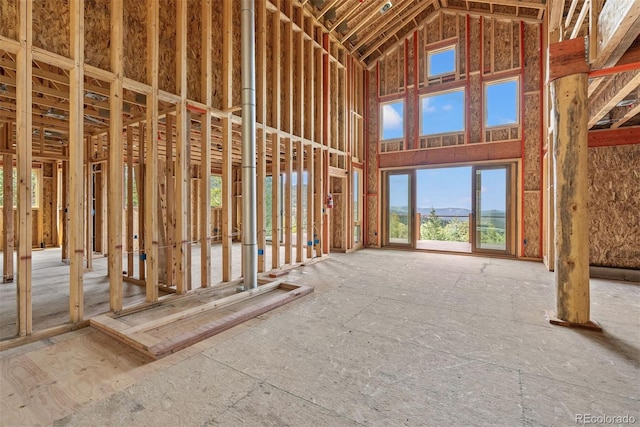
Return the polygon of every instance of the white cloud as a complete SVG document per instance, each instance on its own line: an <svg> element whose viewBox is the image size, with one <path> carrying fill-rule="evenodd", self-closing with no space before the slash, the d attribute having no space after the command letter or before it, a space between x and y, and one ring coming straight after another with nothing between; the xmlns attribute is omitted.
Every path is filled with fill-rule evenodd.
<svg viewBox="0 0 640 427"><path fill-rule="evenodd" d="M397 130L402 129L403 124L403 120L399 113L390 105L388 104L383 106L383 128L387 130Z"/></svg>
<svg viewBox="0 0 640 427"><path fill-rule="evenodd" d="M437 111L435 106L430 106L430 99L429 97L425 97L422 101L422 108L423 112L429 112L429 113Z"/></svg>
<svg viewBox="0 0 640 427"><path fill-rule="evenodd" d="M454 109L453 105L449 104L447 104L442 107L442 109L445 111L449 111Z"/></svg>

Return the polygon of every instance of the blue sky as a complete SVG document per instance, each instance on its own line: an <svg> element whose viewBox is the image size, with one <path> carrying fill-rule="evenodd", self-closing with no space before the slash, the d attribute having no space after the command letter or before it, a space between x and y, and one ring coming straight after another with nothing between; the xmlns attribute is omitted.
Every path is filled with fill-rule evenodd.
<svg viewBox="0 0 640 427"><path fill-rule="evenodd" d="M428 95L421 98L422 122L421 134L437 134L441 133L463 131L465 126L464 121L464 90L457 90L457 91L434 95Z"/></svg>
<svg viewBox="0 0 640 427"><path fill-rule="evenodd" d="M421 169L416 172L417 185L416 190L416 203L418 208L456 208L471 209L472 170L471 166L429 169ZM505 169L491 169L482 171L481 196L484 210L491 209L504 210L505 204ZM390 175L390 206L406 206L408 194L407 185L408 181L406 175Z"/></svg>

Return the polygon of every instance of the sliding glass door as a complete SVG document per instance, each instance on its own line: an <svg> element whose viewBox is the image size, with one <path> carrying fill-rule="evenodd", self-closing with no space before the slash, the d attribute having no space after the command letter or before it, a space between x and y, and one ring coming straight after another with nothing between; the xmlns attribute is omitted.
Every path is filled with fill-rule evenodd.
<svg viewBox="0 0 640 427"><path fill-rule="evenodd" d="M474 199L473 204L474 227L473 252L487 252L508 253L510 249L510 198L509 194L510 172L510 165L500 165L496 166L474 166L474 177L473 188Z"/></svg>
<svg viewBox="0 0 640 427"><path fill-rule="evenodd" d="M412 205L411 201L412 183L412 172L393 173L391 172L387 174L387 183L386 187L387 191L386 234L386 244L391 245L408 246L412 246Z"/></svg>

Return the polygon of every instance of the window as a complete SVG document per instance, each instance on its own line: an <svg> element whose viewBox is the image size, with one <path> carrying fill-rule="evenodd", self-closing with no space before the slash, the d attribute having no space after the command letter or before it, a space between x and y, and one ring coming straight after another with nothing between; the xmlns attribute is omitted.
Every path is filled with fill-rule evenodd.
<svg viewBox="0 0 640 427"><path fill-rule="evenodd" d="M39 208L39 197L38 199L40 181L39 176L39 170L35 169L32 169L31 174L31 200L32 208ZM17 178L17 173L16 168L13 168L12 176L13 182L12 184L13 188L13 207L16 208L17 206L18 195ZM4 180L3 167L0 167L0 207L3 207L4 201Z"/></svg>
<svg viewBox="0 0 640 427"><path fill-rule="evenodd" d="M489 127L508 126L518 124L518 105L519 101L518 92L518 83L517 79L512 79L493 82L485 83L485 126Z"/></svg>
<svg viewBox="0 0 640 427"><path fill-rule="evenodd" d="M464 89L460 89L453 91L425 96L421 97L420 107L421 111L421 135L431 135L445 133L465 131Z"/></svg>
<svg viewBox="0 0 640 427"><path fill-rule="evenodd" d="M381 104L381 140L401 139L404 138L404 123L403 112L404 106L403 101L396 101L392 102Z"/></svg>
<svg viewBox="0 0 640 427"><path fill-rule="evenodd" d="M427 57L428 78L439 76L441 75L454 74L456 70L456 50L454 45L446 48L436 50L428 53Z"/></svg>

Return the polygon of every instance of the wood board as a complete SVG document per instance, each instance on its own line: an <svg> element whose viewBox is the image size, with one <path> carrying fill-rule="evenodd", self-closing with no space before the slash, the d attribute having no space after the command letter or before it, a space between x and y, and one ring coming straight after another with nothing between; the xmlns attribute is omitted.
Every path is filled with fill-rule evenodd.
<svg viewBox="0 0 640 427"><path fill-rule="evenodd" d="M132 325L127 323L127 316L140 315L140 311L119 316L109 313L95 317L90 320L91 326L111 336L142 353L156 359L166 356L210 337L313 292L313 286L286 283L281 280L264 283L253 289L198 305L189 304L182 310L167 316L162 305L174 304L181 299L189 298L193 300L191 295L166 300L145 310L147 322ZM203 294L216 290L204 290ZM174 332L168 334L169 329ZM188 327L183 328L181 323Z"/></svg>

